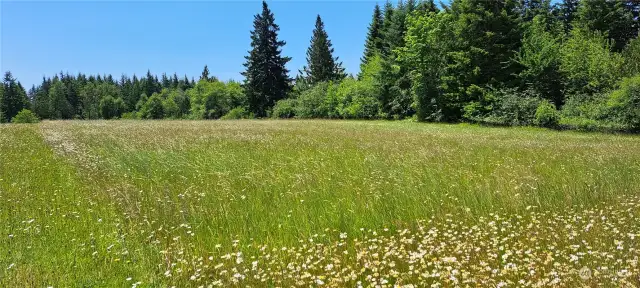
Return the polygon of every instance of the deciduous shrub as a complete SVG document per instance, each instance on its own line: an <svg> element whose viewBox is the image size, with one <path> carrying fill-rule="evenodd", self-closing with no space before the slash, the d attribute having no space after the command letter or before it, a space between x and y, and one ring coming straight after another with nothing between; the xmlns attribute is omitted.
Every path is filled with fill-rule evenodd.
<svg viewBox="0 0 640 288"><path fill-rule="evenodd" d="M12 123L35 123L40 122L38 118L32 111L27 109L22 109L18 114L11 119Z"/></svg>
<svg viewBox="0 0 640 288"><path fill-rule="evenodd" d="M164 111L163 102L159 94L155 93L142 105L140 112L141 119L160 119L164 117Z"/></svg>
<svg viewBox="0 0 640 288"><path fill-rule="evenodd" d="M121 98L114 98L110 96L106 96L100 100L99 106L101 115L104 119L118 118L123 114L126 109L126 105Z"/></svg>
<svg viewBox="0 0 640 288"><path fill-rule="evenodd" d="M336 96L338 100L338 110L342 118L356 118L369 119L377 117L380 110L380 104L376 98L375 92L375 88L370 85L368 81L357 81L353 79L345 79L340 85L336 92Z"/></svg>
<svg viewBox="0 0 640 288"><path fill-rule="evenodd" d="M541 101L541 99L532 91L528 90L521 92L515 89L496 89L485 91L482 102L473 102L464 108L465 112L464 117L472 121L497 125L510 125L514 126L527 125L534 125L536 111Z"/></svg>
<svg viewBox="0 0 640 288"><path fill-rule="evenodd" d="M277 101L272 111L271 116L274 118L292 118L296 116L296 106L298 102L297 99L284 99Z"/></svg>
<svg viewBox="0 0 640 288"><path fill-rule="evenodd" d="M538 126L552 128L557 126L560 118L558 111L556 109L555 105L551 103L547 100L542 100L538 106L535 113L535 118L534 123Z"/></svg>
<svg viewBox="0 0 640 288"><path fill-rule="evenodd" d="M314 86L310 89L306 90L300 94L298 98L296 107L295 116L299 118L324 118L329 116L329 110L325 102L327 95L327 91L329 87L334 84L325 82L321 82Z"/></svg>
<svg viewBox="0 0 640 288"><path fill-rule="evenodd" d="M611 93L607 104L611 110L612 117L625 127L630 130L636 131L640 130L640 75L634 77L623 79L620 84L618 89Z"/></svg>
<svg viewBox="0 0 640 288"><path fill-rule="evenodd" d="M220 118L220 119L224 120L243 119L249 119L254 118L254 115L246 110L244 107L236 107Z"/></svg>

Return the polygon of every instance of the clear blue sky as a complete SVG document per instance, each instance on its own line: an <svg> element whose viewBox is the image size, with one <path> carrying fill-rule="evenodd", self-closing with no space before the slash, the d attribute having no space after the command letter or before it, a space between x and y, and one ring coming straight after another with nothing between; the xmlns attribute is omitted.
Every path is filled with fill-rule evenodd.
<svg viewBox="0 0 640 288"><path fill-rule="evenodd" d="M76 74L80 72L88 74L111 74L117 78L123 73L130 75L144 75L149 68L153 74L160 75L164 72L198 78L206 63L211 73L223 80L233 79L240 80L245 56L250 48L249 32L252 28L253 16L261 11L261 1L67 1L10 1L0 0L1 35L0 40L0 70L5 71L10 70L26 89L40 82L43 75L51 76L61 71ZM288 67L294 76L305 63L305 54L315 22L315 15L320 13L335 50L349 73L357 74L367 29L376 1L267 1L281 30L279 38L288 42L282 53L293 58Z"/></svg>

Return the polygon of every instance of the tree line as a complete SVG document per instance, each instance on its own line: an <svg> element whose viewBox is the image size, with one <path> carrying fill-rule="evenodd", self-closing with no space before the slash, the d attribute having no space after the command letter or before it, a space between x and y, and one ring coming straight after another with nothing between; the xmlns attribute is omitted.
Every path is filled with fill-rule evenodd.
<svg viewBox="0 0 640 288"><path fill-rule="evenodd" d="M347 75L333 48L322 19L318 14L306 56L307 63L292 79L285 65L292 59L282 54L282 47L287 43L278 37L279 27L266 2L262 2L262 11L254 17L250 49L244 63L243 82L224 82L210 76L206 65L199 80L164 74L159 78L149 72L142 78L123 76L117 80L110 75L55 75L27 91L7 71L0 93L0 120L9 121L23 109L30 109L41 119L181 118L200 119L269 117L288 118L397 119L414 118L420 121L483 123L497 125L534 125L592 130L599 129L635 131L640 130L640 42L638 38L640 2L633 0L565 0L554 5L548 0L454 0L448 5L436 5L433 0L401 0L374 6L358 75Z"/></svg>

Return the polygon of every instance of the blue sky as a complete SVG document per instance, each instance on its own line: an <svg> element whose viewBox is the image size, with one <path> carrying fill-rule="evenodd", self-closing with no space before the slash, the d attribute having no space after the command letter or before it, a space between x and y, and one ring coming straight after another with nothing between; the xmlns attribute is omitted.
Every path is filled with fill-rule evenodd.
<svg viewBox="0 0 640 288"><path fill-rule="evenodd" d="M253 16L261 11L261 2L257 1L10 1L0 0L0 70L9 71L27 88L39 83L43 75L51 76L61 71L76 74L80 72L88 74L111 74L118 78L122 73L130 75L144 75L149 68L153 74L172 73L198 78L206 63L211 73L223 80L242 79L243 64L250 44L249 33L252 27ZM295 74L305 63L305 54L315 22L315 15L320 14L325 23L325 27L334 45L336 55L340 57L349 73L357 73L367 31L375 1L267 1L280 27L280 39L287 41L283 54L294 58L287 67Z"/></svg>

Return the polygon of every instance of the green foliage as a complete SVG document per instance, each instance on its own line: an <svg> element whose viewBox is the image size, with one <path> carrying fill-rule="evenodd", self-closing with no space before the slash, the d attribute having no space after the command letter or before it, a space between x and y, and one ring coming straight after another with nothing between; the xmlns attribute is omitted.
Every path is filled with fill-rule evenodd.
<svg viewBox="0 0 640 288"><path fill-rule="evenodd" d="M324 24L318 14L312 37L306 55L307 66L305 66L303 70L307 82L312 85L320 82L331 81L338 81L345 78L346 76L341 62L339 62L338 57L333 56L334 50L326 32L324 28Z"/></svg>
<svg viewBox="0 0 640 288"><path fill-rule="evenodd" d="M283 99L279 101L278 101L274 107L271 113L271 117L276 118L292 118L296 116L296 108L298 100L296 99Z"/></svg>
<svg viewBox="0 0 640 288"><path fill-rule="evenodd" d="M49 115L51 119L71 119L74 113L73 108L67 99L67 87L60 81L55 78L49 92Z"/></svg>
<svg viewBox="0 0 640 288"><path fill-rule="evenodd" d="M110 95L101 99L99 105L100 112L103 119L107 119L120 118L123 113L124 113L126 109L126 105L121 98L114 98Z"/></svg>
<svg viewBox="0 0 640 288"><path fill-rule="evenodd" d="M367 81L359 81L351 79L345 79L339 86L336 92L336 96L339 102L338 107L339 115L343 118L352 119L356 118L363 119L371 119L379 116L380 104L376 98L376 89Z"/></svg>
<svg viewBox="0 0 640 288"><path fill-rule="evenodd" d="M30 110L26 109L22 109L17 115L12 118L11 122L14 123L35 123L39 122L39 118Z"/></svg>
<svg viewBox="0 0 640 288"><path fill-rule="evenodd" d="M634 38L637 34L637 28L634 28L634 17L631 11L625 7L625 1L607 0L583 0L578 9L578 23L592 31L598 31L612 40L611 49L617 52L621 51L630 39Z"/></svg>
<svg viewBox="0 0 640 288"><path fill-rule="evenodd" d="M367 36L365 42L364 54L361 60L361 71L363 70L362 68L368 63L371 58L382 53L384 44L383 39L383 22L382 13L379 5L376 3L374 11L371 22L369 26Z"/></svg>
<svg viewBox="0 0 640 288"><path fill-rule="evenodd" d="M209 66L205 65L202 73L200 77L200 81L201 80L209 81L209 72L208 67Z"/></svg>
<svg viewBox="0 0 640 288"><path fill-rule="evenodd" d="M563 78L560 72L560 59L561 43L563 36L562 27L558 23L553 26L551 30L547 30L544 17L540 15L535 17L528 27L524 34L522 46L515 59L524 68L518 76L522 82L527 88L532 89L542 97L551 101L557 106L561 106L564 102L563 87Z"/></svg>
<svg viewBox="0 0 640 288"><path fill-rule="evenodd" d="M159 93L155 93L150 97L146 101L142 106L139 113L142 119L160 119L164 117L164 113L163 100Z"/></svg>
<svg viewBox="0 0 640 288"><path fill-rule="evenodd" d="M623 74L627 77L634 76L640 74L640 37L636 37L627 45L622 53L624 63L623 68Z"/></svg>
<svg viewBox="0 0 640 288"><path fill-rule="evenodd" d="M15 116L23 109L29 108L29 102L25 91L20 82L16 80L13 76L9 70L4 74L2 93L0 96L0 110L3 111L4 116L4 121L9 122Z"/></svg>
<svg viewBox="0 0 640 288"><path fill-rule="evenodd" d="M254 17L253 29L251 32L251 49L244 65L247 70L241 74L245 77L244 89L248 100L248 109L258 117L265 117L268 110L272 108L278 100L285 98L291 89L290 84L291 80L288 75L288 70L285 66L292 58L281 56L281 48L287 43L278 39L279 26L275 24L274 16L269 9L267 3L263 1L262 6L263 6L262 13Z"/></svg>
<svg viewBox="0 0 640 288"><path fill-rule="evenodd" d="M578 12L579 0L562 0L559 6L559 9L556 10L558 20L562 23L565 32L571 31L573 26L572 25L573 21L577 18Z"/></svg>
<svg viewBox="0 0 640 288"><path fill-rule="evenodd" d="M534 123L538 126L552 128L557 126L559 122L560 116L556 109L555 105L546 100L542 100L538 106L535 113L535 118Z"/></svg>
<svg viewBox="0 0 640 288"><path fill-rule="evenodd" d="M571 32L569 38L563 46L560 54L561 58L560 71L566 76L566 87L568 92L572 94L591 94L604 92L613 88L616 82L620 78L623 62L623 58L619 54L610 52L610 45L607 39L599 32L592 32L580 26L576 26Z"/></svg>
<svg viewBox="0 0 640 288"><path fill-rule="evenodd" d="M611 115L621 124L629 130L640 131L640 75L623 79L619 85L619 88L611 93L607 104L611 110Z"/></svg>
<svg viewBox="0 0 640 288"><path fill-rule="evenodd" d="M225 83L220 81L206 81L200 80L193 89L188 90L187 93L191 107L191 114L194 119L216 119L221 117L236 107L246 105L245 97L242 89L238 83L234 82Z"/></svg>
<svg viewBox="0 0 640 288"><path fill-rule="evenodd" d="M465 118L472 121L496 125L523 126L533 125L535 121L536 112L542 100L531 90L520 92L512 88L508 89L491 89L483 92L483 101L473 102L465 106Z"/></svg>
<svg viewBox="0 0 640 288"><path fill-rule="evenodd" d="M246 119L256 118L255 117L255 116L244 108L245 107L236 107L220 118L222 120Z"/></svg>
<svg viewBox="0 0 640 288"><path fill-rule="evenodd" d="M164 112L167 117L174 119L179 119L184 117L189 114L190 108L190 100L188 96L180 89L173 89L169 90L167 89L163 89L162 94L164 95L163 106Z"/></svg>
<svg viewBox="0 0 640 288"><path fill-rule="evenodd" d="M441 13L437 14L431 13L419 13L409 19L407 35L405 40L406 45L399 55L401 61L409 65L412 91L417 118L421 121L434 120L442 120L443 111L452 110L451 106L456 106L456 104L446 100L445 90L450 86L444 85L444 79L452 79L446 76L448 57L455 55L449 53L455 41L455 37L451 28L454 24L452 15L448 13Z"/></svg>
<svg viewBox="0 0 640 288"><path fill-rule="evenodd" d="M120 92L116 84L104 82L106 83L89 83L80 90L80 96L82 107L82 115L84 119L97 119L101 117L108 119L119 117L126 109L126 104L121 100L122 104L118 103L118 105L123 105L123 107L118 107L118 112L111 110L113 107L108 105L115 105L114 104L115 99L119 99ZM103 109L103 101L107 99L104 105L107 105L105 109L110 110L105 113ZM117 116L113 113L119 114Z"/></svg>
<svg viewBox="0 0 640 288"><path fill-rule="evenodd" d="M7 119L4 113L4 85L0 85L0 123L4 123L8 120Z"/></svg>
<svg viewBox="0 0 640 288"><path fill-rule="evenodd" d="M299 118L324 118L329 116L329 109L325 103L327 96L327 89L334 84L331 82L323 82L318 84L301 94L297 99L295 112L295 116Z"/></svg>
<svg viewBox="0 0 640 288"><path fill-rule="evenodd" d="M122 114L120 118L123 119L139 119L138 113L136 112L126 112Z"/></svg>

